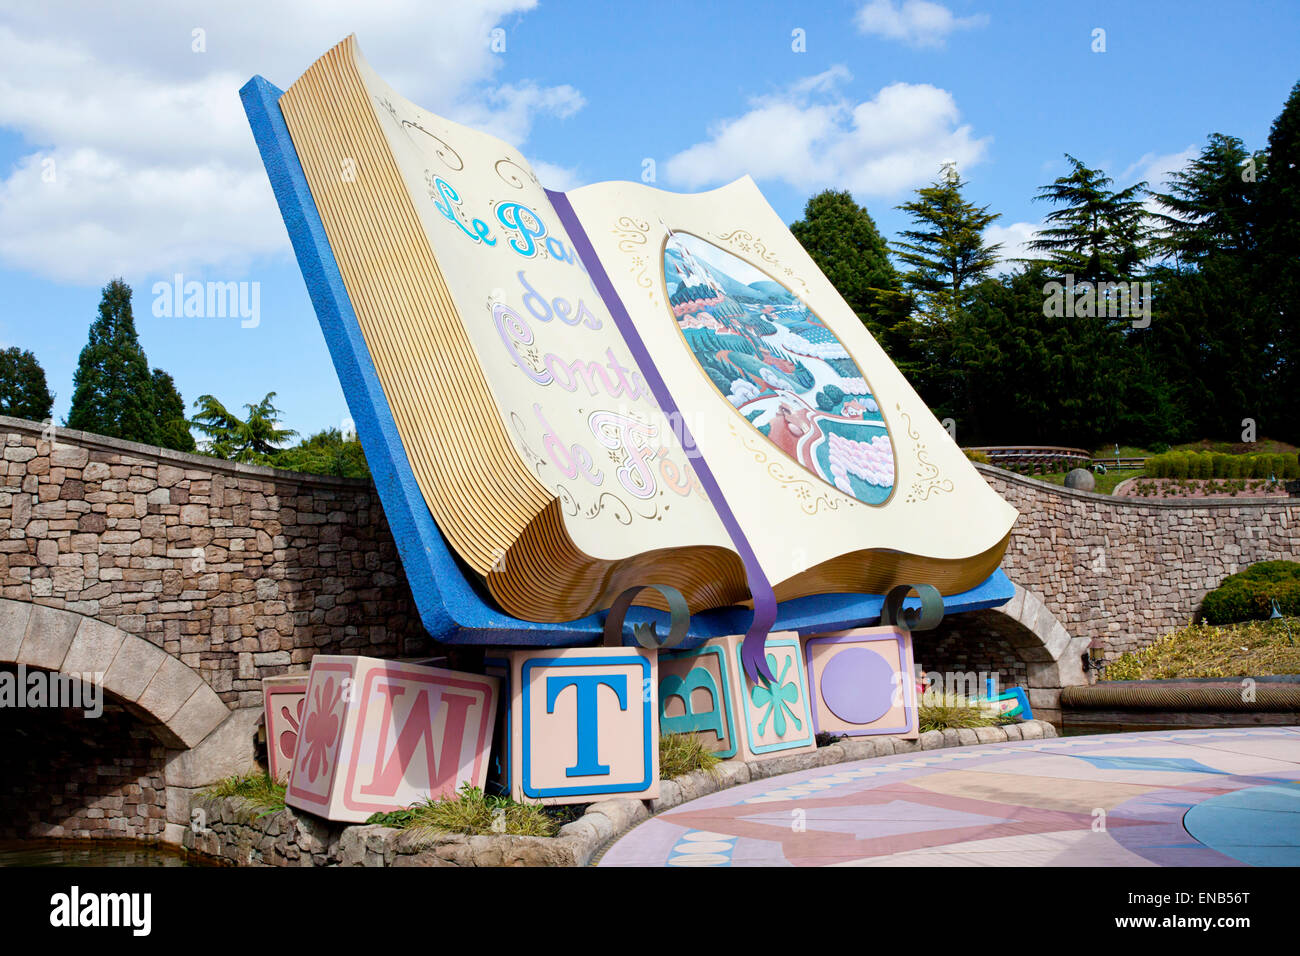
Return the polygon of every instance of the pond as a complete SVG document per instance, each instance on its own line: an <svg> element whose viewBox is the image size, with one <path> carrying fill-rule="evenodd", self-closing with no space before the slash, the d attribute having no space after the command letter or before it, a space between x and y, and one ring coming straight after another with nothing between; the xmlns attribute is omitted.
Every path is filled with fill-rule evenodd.
<svg viewBox="0 0 1300 956"><path fill-rule="evenodd" d="M216 861L162 844L135 841L29 839L25 840L0 840L0 867L177 867L222 865Z"/></svg>

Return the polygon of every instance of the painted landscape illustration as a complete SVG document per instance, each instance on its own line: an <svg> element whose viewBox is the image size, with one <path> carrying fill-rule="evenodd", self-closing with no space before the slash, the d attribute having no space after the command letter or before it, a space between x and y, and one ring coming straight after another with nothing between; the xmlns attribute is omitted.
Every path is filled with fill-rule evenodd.
<svg viewBox="0 0 1300 956"><path fill-rule="evenodd" d="M867 505L886 502L896 481L893 448L877 402L863 373L835 334L789 290L734 254L694 235L673 231L664 247L663 268L670 309L697 362L719 392L769 441L810 473Z"/></svg>

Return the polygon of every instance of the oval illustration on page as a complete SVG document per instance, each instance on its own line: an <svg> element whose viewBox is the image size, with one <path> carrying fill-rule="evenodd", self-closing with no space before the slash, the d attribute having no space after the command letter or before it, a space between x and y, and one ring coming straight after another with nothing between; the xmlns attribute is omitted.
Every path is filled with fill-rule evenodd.
<svg viewBox="0 0 1300 956"><path fill-rule="evenodd" d="M694 358L718 391L765 438L810 473L866 505L880 505L890 497L897 477L893 448L877 400L859 367L832 331L789 290L741 258L692 234L671 231L663 252L663 272L669 307Z"/></svg>

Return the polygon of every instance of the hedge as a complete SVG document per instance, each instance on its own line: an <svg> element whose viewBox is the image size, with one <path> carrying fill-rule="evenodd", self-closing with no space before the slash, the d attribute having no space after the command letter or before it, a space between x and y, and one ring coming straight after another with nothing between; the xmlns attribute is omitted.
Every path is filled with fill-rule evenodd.
<svg viewBox="0 0 1300 956"><path fill-rule="evenodd" d="M1266 479L1272 476L1280 480L1294 480L1300 478L1300 456L1289 454L1232 455L1206 452L1169 452L1151 457L1146 460L1144 476L1155 478L1189 478L1198 479L1219 478L1238 479L1243 478Z"/></svg>
<svg viewBox="0 0 1300 956"><path fill-rule="evenodd" d="M1275 601L1281 613L1290 616L1300 616L1300 562L1279 560L1261 562L1228 577L1202 600L1199 618L1213 624L1225 624L1268 618L1272 612L1272 606Z"/></svg>

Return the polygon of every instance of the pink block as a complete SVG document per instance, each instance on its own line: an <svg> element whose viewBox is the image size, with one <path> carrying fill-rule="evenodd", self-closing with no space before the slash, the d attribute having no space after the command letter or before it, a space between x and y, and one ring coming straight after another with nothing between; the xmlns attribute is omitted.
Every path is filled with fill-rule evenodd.
<svg viewBox="0 0 1300 956"><path fill-rule="evenodd" d="M363 822L374 813L400 809L428 798L453 795L465 781L481 788L485 784L499 684L497 678L365 657L317 655L312 661L303 719L286 798L287 805L341 822Z"/></svg>
<svg viewBox="0 0 1300 956"><path fill-rule="evenodd" d="M510 652L511 733L510 774L512 796L520 801L557 804L595 801L613 796L655 797L659 796L656 652L636 647L610 648L533 649Z"/></svg>
<svg viewBox="0 0 1300 956"><path fill-rule="evenodd" d="M300 731L308 683L308 675L306 673L263 678L264 708L269 773L273 780L287 780L292 766L295 747Z"/></svg>
<svg viewBox="0 0 1300 956"><path fill-rule="evenodd" d="M891 735L915 739L918 735L913 650L910 632L894 627L871 627L806 637L804 647L816 731L847 735Z"/></svg>

